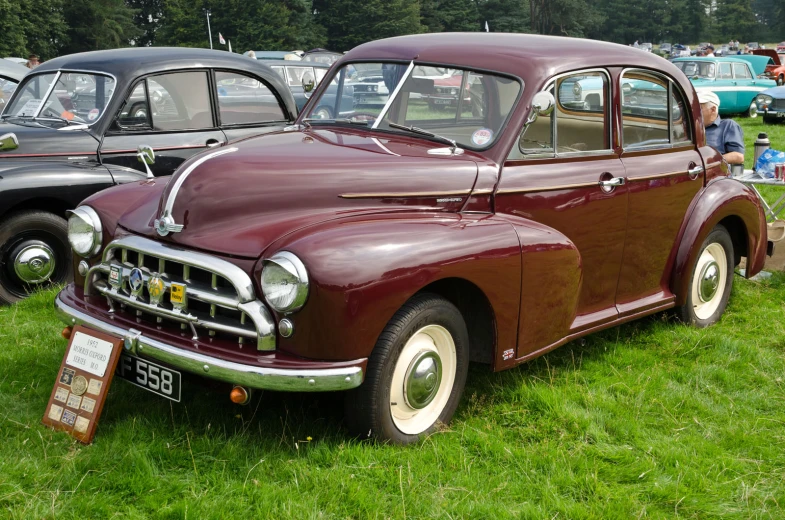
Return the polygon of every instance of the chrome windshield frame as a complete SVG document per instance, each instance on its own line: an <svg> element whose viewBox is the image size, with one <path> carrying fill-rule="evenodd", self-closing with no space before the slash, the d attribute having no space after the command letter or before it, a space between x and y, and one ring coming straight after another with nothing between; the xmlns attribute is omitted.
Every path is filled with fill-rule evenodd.
<svg viewBox="0 0 785 520"><path fill-rule="evenodd" d="M388 97L387 101L371 127L373 129L377 129L379 125L386 115L395 99L401 90L403 85L411 74L414 68L415 63L413 59L393 91Z"/></svg>

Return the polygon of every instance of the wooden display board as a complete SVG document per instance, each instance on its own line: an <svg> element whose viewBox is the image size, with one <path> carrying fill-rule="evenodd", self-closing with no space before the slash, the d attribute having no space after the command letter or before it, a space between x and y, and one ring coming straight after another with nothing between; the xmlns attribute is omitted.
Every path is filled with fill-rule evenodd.
<svg viewBox="0 0 785 520"><path fill-rule="evenodd" d="M64 431L83 443L88 444L92 442L96 429L117 364L123 349L124 340L77 324L74 328L41 423L56 429Z"/></svg>

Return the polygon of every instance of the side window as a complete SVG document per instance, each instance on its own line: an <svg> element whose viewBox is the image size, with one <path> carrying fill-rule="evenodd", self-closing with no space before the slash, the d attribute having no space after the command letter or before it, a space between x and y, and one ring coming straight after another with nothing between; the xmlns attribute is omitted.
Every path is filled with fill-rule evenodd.
<svg viewBox="0 0 785 520"><path fill-rule="evenodd" d="M671 88L672 92L670 100L671 105L671 143L675 144L680 143L688 143L692 141L689 113L691 106L684 102L684 99L680 92L672 84Z"/></svg>
<svg viewBox="0 0 785 520"><path fill-rule="evenodd" d="M212 128L214 126L210 102L207 76L207 72L186 72L154 76L147 79L148 93L151 105L152 126L154 130L168 131L173 130L190 130Z"/></svg>
<svg viewBox="0 0 785 520"><path fill-rule="evenodd" d="M536 121L528 125L520 137L518 149L511 152L510 159L519 159L530 155L535 156L546 155L605 150L610 149L609 126L609 81L607 75L601 72L583 72L559 78L546 89L555 96L556 104L550 115L539 115Z"/></svg>
<svg viewBox="0 0 785 520"><path fill-rule="evenodd" d="M736 79L753 79L745 63L733 63L733 69L734 75Z"/></svg>
<svg viewBox="0 0 785 520"><path fill-rule="evenodd" d="M257 123L286 120L284 112L272 91L263 83L254 78L237 72L221 71L215 71L221 125L227 125Z"/></svg>
<svg viewBox="0 0 785 520"><path fill-rule="evenodd" d="M626 149L637 147L656 145L665 145L670 144L668 106L668 82L663 78L646 73L638 72L631 72L624 75L621 81L623 144Z"/></svg>
<svg viewBox="0 0 785 520"><path fill-rule="evenodd" d="M151 129L149 118L150 111L148 106L146 92L146 81L142 80L136 85L122 107L122 108L116 119L116 126L120 129L131 129L135 130L146 129Z"/></svg>
<svg viewBox="0 0 785 520"><path fill-rule="evenodd" d="M313 69L312 67L303 67L287 66L288 86L302 86L302 80L306 75L310 74L310 78L313 78L315 82L315 79Z"/></svg>
<svg viewBox="0 0 785 520"><path fill-rule="evenodd" d="M727 62L723 62L719 64L719 74L718 79L732 79L731 64Z"/></svg>
<svg viewBox="0 0 785 520"><path fill-rule="evenodd" d="M279 74L281 78L285 81L286 81L285 70L284 72L284 67L280 66L272 66L271 68L278 74Z"/></svg>

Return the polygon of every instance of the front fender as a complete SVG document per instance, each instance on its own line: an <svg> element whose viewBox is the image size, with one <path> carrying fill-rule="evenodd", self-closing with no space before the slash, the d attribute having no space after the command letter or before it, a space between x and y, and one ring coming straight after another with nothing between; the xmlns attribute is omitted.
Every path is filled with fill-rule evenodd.
<svg viewBox="0 0 785 520"><path fill-rule="evenodd" d="M307 302L301 310L289 316L294 325L294 334L289 338L278 337L278 348L303 357L326 360L356 359L369 356L380 334L395 312L410 298L424 287L438 280L457 278L470 282L482 291L491 305L495 321L497 351L516 348L521 266L519 242L512 225L492 215L404 213L352 217L325 222L297 231L278 240L267 249L266 258L283 249L295 253L306 265L311 286ZM256 268L255 279L259 281L261 265Z"/></svg>
<svg viewBox="0 0 785 520"><path fill-rule="evenodd" d="M670 287L676 298L676 305L683 305L686 301L691 275L691 267L695 261L702 243L715 226L727 217L738 217L743 222L746 234L747 252L746 276L750 277L760 272L764 265L767 246L766 220L758 197L751 188L733 179L723 178L710 182L702 192L684 223L671 277Z"/></svg>

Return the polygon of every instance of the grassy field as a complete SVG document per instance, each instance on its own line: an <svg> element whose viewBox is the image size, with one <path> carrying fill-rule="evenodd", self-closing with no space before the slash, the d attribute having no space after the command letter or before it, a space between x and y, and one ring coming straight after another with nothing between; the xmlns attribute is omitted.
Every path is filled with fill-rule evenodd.
<svg viewBox="0 0 785 520"><path fill-rule="evenodd" d="M41 293L15 306L0 309L0 518L529 518L533 519L686 518L785 518L785 274L777 273L768 281L754 282L736 278L731 304L720 324L700 331L679 324L663 314L577 341L519 368L493 375L484 366L472 366L464 399L451 426L408 449L349 439L341 424L341 394L299 395L262 393L247 407L231 405L226 395L197 385L188 386L181 404L173 404L119 380L113 384L94 445L84 446L39 424L66 346L52 308L53 291ZM785 149L785 127L764 127L759 120L742 120L751 158L754 136L763 128Z"/></svg>
<svg viewBox="0 0 785 520"><path fill-rule="evenodd" d="M415 446L403 448L349 439L341 423L340 394L300 395L265 393L245 408L229 404L226 394L191 385L181 404L173 404L117 379L112 387L94 445L86 447L39 424L66 345L50 304L55 292L44 292L18 305L0 310L0 518L567 518L782 518L785 514L785 428L785 274L779 273L761 284L737 278L730 307L720 324L705 330L692 329L659 315L573 343L516 369L494 375L482 366L472 367L465 397L451 426Z"/></svg>

